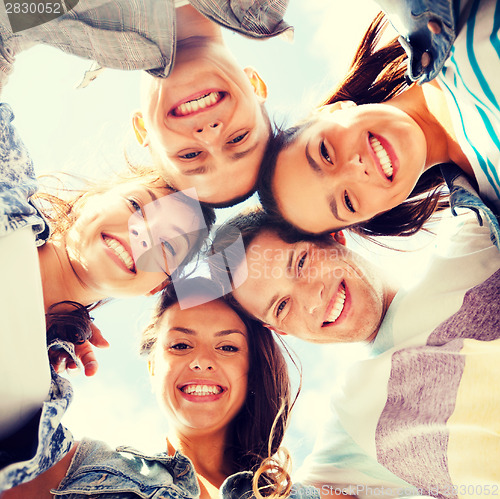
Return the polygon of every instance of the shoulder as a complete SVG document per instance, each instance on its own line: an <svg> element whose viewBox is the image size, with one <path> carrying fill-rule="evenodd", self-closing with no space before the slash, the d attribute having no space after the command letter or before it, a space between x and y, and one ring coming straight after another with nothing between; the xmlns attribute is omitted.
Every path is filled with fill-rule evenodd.
<svg viewBox="0 0 500 499"><path fill-rule="evenodd" d="M445 62L449 55L457 34L457 10L456 5L460 0L410 0L395 2L388 0L376 0L387 15L396 30L401 36L400 41L409 57L407 74L412 81L428 82L439 74Z"/></svg>
<svg viewBox="0 0 500 499"><path fill-rule="evenodd" d="M283 19L289 0L220 0L209 2L205 0L190 0L191 5L215 22L226 28L230 29L246 36L257 38L266 38L276 36L286 32L292 34L292 29Z"/></svg>
<svg viewBox="0 0 500 499"><path fill-rule="evenodd" d="M67 473L54 494L57 497L70 493L87 495L91 494L95 497L101 497L99 493L106 494L123 492L125 490L136 493L140 497L153 495L166 492L165 497L176 497L180 495L186 498L196 497L199 493L199 489L194 469L189 459L179 453L172 456L162 453L151 455L146 454L129 447L123 446L114 449L103 442L85 439L80 443Z"/></svg>

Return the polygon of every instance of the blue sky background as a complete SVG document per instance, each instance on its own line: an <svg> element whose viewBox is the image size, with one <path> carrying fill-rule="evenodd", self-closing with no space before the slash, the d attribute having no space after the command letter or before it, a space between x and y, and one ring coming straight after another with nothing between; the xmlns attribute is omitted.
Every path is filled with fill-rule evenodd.
<svg viewBox="0 0 500 499"><path fill-rule="evenodd" d="M55 49L36 47L18 56L15 72L3 94L3 100L11 104L16 116L15 123L31 153L38 173L68 171L97 177L125 167L123 150L135 147L131 128L131 113L139 107L140 73L107 70L86 89L75 90L90 62L58 53ZM278 122L291 122L305 115L338 80L348 65L363 31L379 9L369 0L334 1L330 0L291 0L286 20L296 28L293 44L277 39L257 42L228 32L226 38L228 44L243 66L256 67L269 86L268 110ZM97 324L111 343L111 349L98 352L100 370L94 378L85 378L82 373L71 378L75 388L75 400L66 417L66 423L78 439L84 436L105 440L111 444L127 444L146 450L165 450L164 438L168 429L149 387L146 363L136 355L138 332L147 319L154 299L116 300L94 312ZM304 384L286 441L297 467L312 448L317 422L328 409L328 393L338 372L359 350L359 346L314 346L291 339L289 343L301 359L304 372ZM406 253L388 252L364 243L350 242L376 260L391 274L409 283L420 275L432 238L421 237L407 243L414 247L426 247L423 251ZM222 212L221 217L234 213L234 208Z"/></svg>

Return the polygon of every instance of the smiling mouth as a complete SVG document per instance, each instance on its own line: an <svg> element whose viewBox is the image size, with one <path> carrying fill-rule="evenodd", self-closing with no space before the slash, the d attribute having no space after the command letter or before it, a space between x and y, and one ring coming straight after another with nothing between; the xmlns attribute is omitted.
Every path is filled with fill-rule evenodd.
<svg viewBox="0 0 500 499"><path fill-rule="evenodd" d="M184 393L195 396L203 396L218 395L224 391L221 385L196 385L190 384L186 385L180 387L180 390Z"/></svg>
<svg viewBox="0 0 500 499"><path fill-rule="evenodd" d="M135 263L128 251L119 241L109 236L103 234L102 238L107 246L112 251L125 266L130 272L136 273Z"/></svg>
<svg viewBox="0 0 500 499"><path fill-rule="evenodd" d="M189 100L182 103L171 109L170 114L177 117L185 117L197 113L214 106L220 102L225 96L225 92L213 91L202 95L194 99Z"/></svg>
<svg viewBox="0 0 500 499"><path fill-rule="evenodd" d="M330 310L325 318L325 320L322 325L322 327L329 326L335 323L342 313L344 309L346 297L345 283L344 285L343 281L340 285L336 295L333 301L333 305L331 306Z"/></svg>
<svg viewBox="0 0 500 499"><path fill-rule="evenodd" d="M392 181L393 177L393 165L388 153L377 138L370 134L369 139L370 144L378 160L382 170L385 175L388 179Z"/></svg>

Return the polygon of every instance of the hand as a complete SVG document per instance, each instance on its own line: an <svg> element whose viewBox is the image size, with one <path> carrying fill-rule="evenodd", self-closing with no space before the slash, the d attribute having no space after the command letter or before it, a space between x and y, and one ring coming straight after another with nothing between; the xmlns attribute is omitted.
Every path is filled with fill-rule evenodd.
<svg viewBox="0 0 500 499"><path fill-rule="evenodd" d="M91 324L92 334L90 340L84 342L83 344L75 345L75 353L82 363L84 367L85 376L91 376L95 375L98 369L98 363L93 350L93 346L100 348L105 348L109 347L109 344L100 331L94 324ZM56 372L60 373L67 369L71 370L79 368L67 353L61 350L51 350L49 352L49 359Z"/></svg>

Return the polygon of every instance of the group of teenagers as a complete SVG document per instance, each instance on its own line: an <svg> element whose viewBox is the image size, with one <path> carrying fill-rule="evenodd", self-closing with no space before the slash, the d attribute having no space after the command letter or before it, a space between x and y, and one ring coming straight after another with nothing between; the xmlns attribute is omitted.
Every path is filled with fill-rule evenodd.
<svg viewBox="0 0 500 499"><path fill-rule="evenodd" d="M285 20L286 0L81 0L61 17L14 33L3 5L0 9L0 89L6 85L17 54L40 43L95 61L83 80L87 86L106 68L144 71L140 109L131 120L138 143L150 152L151 166L131 166L116 176L65 194L41 193L30 156L14 126L14 114L8 103L0 104L0 256L2 329L0 333L0 492L2 499L111 497L130 498L368 497L500 495L500 362L500 225L500 5L496 0L378 1L382 10L362 38L347 76L309 117L287 129L274 126L265 106L268 88L255 69L240 67L223 41L222 28L262 40L292 32ZM75 442L63 419L73 394L70 382L57 371L82 363L88 376L97 372L94 349L107 343L89 314L112 298L157 294L156 311L141 336L140 352L145 357L154 393L171 429L162 453L151 455L89 439ZM370 354L350 366L331 398L329 414L296 482L291 481L289 456L282 442L297 394L292 390L281 334L316 343L365 342ZM377 241L378 236L410 236L424 229L439 211L454 220L454 233L439 246L417 285L400 289L378 267L346 247L346 231ZM257 191L262 206L240 214L213 230L218 208L236 205ZM388 17L401 37L381 41ZM203 263L210 279L195 271Z"/></svg>

